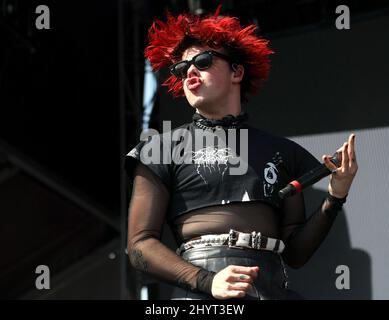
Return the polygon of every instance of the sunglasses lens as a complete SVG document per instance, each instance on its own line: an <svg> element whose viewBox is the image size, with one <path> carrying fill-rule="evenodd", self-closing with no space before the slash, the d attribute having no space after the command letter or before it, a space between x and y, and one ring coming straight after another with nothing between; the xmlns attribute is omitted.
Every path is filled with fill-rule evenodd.
<svg viewBox="0 0 389 320"><path fill-rule="evenodd" d="M183 61L174 66L173 73L174 73L176 77L181 78L185 78L187 73L188 67L188 63L184 61Z"/></svg>
<svg viewBox="0 0 389 320"><path fill-rule="evenodd" d="M204 53L199 55L195 58L195 59L194 63L197 68L201 70L204 70L210 67L212 63L212 57L210 54Z"/></svg>
<svg viewBox="0 0 389 320"><path fill-rule="evenodd" d="M212 64L212 55L208 53L203 53L194 57L193 63L197 69L202 70L208 69ZM187 77L187 72L192 62L186 61L181 61L172 67L171 71L177 78L184 79Z"/></svg>

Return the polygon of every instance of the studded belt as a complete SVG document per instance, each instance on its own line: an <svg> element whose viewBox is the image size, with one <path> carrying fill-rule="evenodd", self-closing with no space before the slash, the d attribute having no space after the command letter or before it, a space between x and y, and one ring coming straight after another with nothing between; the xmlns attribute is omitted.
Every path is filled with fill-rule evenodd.
<svg viewBox="0 0 389 320"><path fill-rule="evenodd" d="M203 235L192 239L187 242L183 243L177 250L177 254L181 254L182 252L192 248L198 248L212 246L226 246L239 249L247 248L259 250L266 250L275 252L280 253L284 250L285 246L282 240L277 239L268 237L262 236L260 232L245 233L231 229L228 234Z"/></svg>

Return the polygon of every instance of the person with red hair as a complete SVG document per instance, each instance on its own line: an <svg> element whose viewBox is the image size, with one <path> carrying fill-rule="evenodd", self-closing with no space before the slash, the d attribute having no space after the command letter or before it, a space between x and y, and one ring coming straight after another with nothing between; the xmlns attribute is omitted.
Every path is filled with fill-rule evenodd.
<svg viewBox="0 0 389 320"><path fill-rule="evenodd" d="M169 66L176 62L180 61L185 50L190 47L195 45L218 49L222 47L225 52L236 61L239 61L244 67L246 75L242 80L241 84L241 95L245 101L248 95L257 93L262 83L268 76L270 68L270 61L269 57L273 52L268 46L268 41L255 35L256 25L251 25L245 28L241 27L238 19L234 17L209 17L202 18L198 16L181 15L176 18L168 14L167 23L158 20L154 22L149 31L149 44L145 51L145 57L148 58L154 70L157 71L165 66ZM163 83L175 97L184 95L183 80L174 73Z"/></svg>
<svg viewBox="0 0 389 320"><path fill-rule="evenodd" d="M325 238L345 200L357 170L354 146L355 135L350 135L349 140L337 151L338 167L330 161L330 156L323 154L323 161L332 172L327 195L315 213L306 221L303 193L282 200L277 193L285 185L321 163L305 149L289 139L272 135L247 124L248 114L241 111L241 103L260 90L269 73L271 51L268 41L256 34L256 25L241 26L238 18L218 15L202 17L184 14L175 17L169 14L166 22L156 20L149 30L149 43L144 52L155 71L167 66L171 74L163 83L174 96L185 96L190 106L195 109L192 121L168 133L172 136L183 130L192 138L199 132L213 135L234 131L240 144L230 148L219 142L210 146L191 144L187 153L188 140L184 138L167 143L167 134L156 135L147 141L141 141L126 157L126 169L130 178L134 178L132 197L129 208L128 249L131 264L135 268L176 286L172 299L296 299L301 297L289 288L284 262L295 269L306 263ZM150 146L176 154L189 156L190 162L143 161L144 149L150 150ZM160 241L162 227L165 220L170 225L179 248L175 254ZM232 175L233 164L229 161L236 158L247 164L246 171ZM245 146L248 151L247 156L242 151Z"/></svg>

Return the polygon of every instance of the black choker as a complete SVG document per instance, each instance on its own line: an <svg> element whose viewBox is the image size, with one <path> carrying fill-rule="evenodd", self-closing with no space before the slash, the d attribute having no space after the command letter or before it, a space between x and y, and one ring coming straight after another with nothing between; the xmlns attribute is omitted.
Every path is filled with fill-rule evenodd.
<svg viewBox="0 0 389 320"><path fill-rule="evenodd" d="M208 128L211 129L216 127L233 128L238 128L242 126L248 119L248 115L246 112L242 111L239 115L235 116L231 115L231 114L226 116L221 119L208 119L198 113L195 113L192 118L194 123L199 127L204 129Z"/></svg>

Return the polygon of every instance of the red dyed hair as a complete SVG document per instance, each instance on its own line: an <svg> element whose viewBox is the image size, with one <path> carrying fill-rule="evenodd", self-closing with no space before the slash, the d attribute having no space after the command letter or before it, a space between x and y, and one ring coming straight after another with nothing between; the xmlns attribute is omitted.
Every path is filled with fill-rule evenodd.
<svg viewBox="0 0 389 320"><path fill-rule="evenodd" d="M244 28L240 25L238 18L225 16L224 17L212 16L200 17L187 14L181 14L177 18L168 13L166 23L160 20L155 20L148 32L149 44L145 50L145 56L150 62L154 71L170 65L180 60L183 52L189 47L193 45L198 45L207 46L213 48L224 48L232 59L238 63L243 65L245 69L245 74L241 86L241 94L243 99L246 99L247 94L253 94L257 93L263 82L268 76L270 68L270 62L269 55L274 52L268 47L268 41L254 34L257 28L254 23ZM184 95L182 81L171 74L162 85L169 87L169 92L171 92L175 97Z"/></svg>

